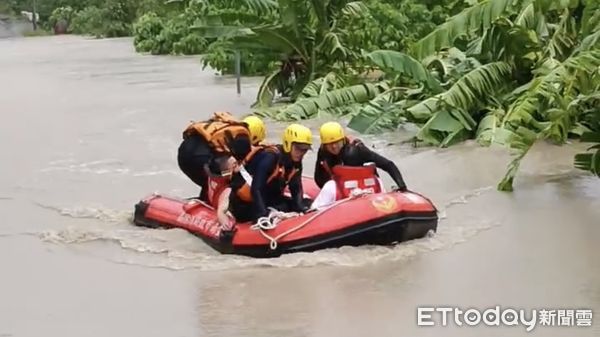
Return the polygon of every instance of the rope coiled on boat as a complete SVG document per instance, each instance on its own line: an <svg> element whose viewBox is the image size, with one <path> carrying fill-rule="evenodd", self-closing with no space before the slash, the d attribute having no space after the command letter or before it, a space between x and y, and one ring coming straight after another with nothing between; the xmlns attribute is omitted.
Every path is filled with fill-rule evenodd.
<svg viewBox="0 0 600 337"><path fill-rule="evenodd" d="M351 192L350 196L339 200L321 209L311 209L306 212L308 213L314 210L316 213L298 225L274 237L269 236L265 231L275 229L281 221L302 215L302 213L290 212L292 213L287 213L279 211L273 208L269 208L270 212L268 216L259 218L255 224L251 226L251 230L259 230L262 236L269 240L271 250L277 249L278 245L278 240L302 228L313 221L319 216L338 205L353 199L361 197L368 194L373 194L372 190L365 190L357 188Z"/></svg>

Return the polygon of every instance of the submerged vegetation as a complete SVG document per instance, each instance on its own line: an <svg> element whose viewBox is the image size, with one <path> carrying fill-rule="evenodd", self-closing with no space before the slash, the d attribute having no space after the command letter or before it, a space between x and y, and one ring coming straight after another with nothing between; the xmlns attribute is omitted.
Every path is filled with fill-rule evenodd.
<svg viewBox="0 0 600 337"><path fill-rule="evenodd" d="M407 122L420 126L414 140L423 144L446 147L473 138L483 146L499 144L514 149L515 157L497 188L510 191L521 160L536 141L549 141L560 145L572 139L598 144L574 158L575 167L600 175L600 0L286 0L49 0L40 2L40 19L53 28L60 21L70 32L100 36L133 35L136 51L156 54L203 54L202 63L224 73L233 73L235 51L241 54L243 74L265 76L253 108L256 113L279 120L299 120L325 114L349 117L349 127L363 133L373 133L394 129ZM15 11L24 10L15 5L29 1L9 0Z"/></svg>

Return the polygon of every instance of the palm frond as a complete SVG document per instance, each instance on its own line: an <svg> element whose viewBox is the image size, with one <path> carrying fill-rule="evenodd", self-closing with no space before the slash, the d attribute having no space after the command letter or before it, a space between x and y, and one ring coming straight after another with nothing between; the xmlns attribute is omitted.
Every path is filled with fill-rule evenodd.
<svg viewBox="0 0 600 337"><path fill-rule="evenodd" d="M385 86L368 83L337 89L327 92L322 95L315 97L299 99L294 103L283 108L275 117L278 119L289 119L294 120L307 119L315 116L321 110L325 110L333 108L337 108L356 103L363 103L370 100L380 93L385 90Z"/></svg>
<svg viewBox="0 0 600 337"><path fill-rule="evenodd" d="M562 144L567 140L569 132L575 127L575 122L574 118L575 112L572 110L568 110L560 108L551 108L545 112L549 121L548 126L540 133L540 137L550 140L558 144Z"/></svg>
<svg viewBox="0 0 600 337"><path fill-rule="evenodd" d="M491 27L494 21L499 18L512 8L513 0L485 0L473 6L450 18L432 32L414 44L412 50L412 54L416 58L421 60L430 55L443 48L452 46L456 38L461 35L479 31L483 31ZM521 6L527 5L530 1L526 0L521 2Z"/></svg>
<svg viewBox="0 0 600 337"><path fill-rule="evenodd" d="M589 104L593 106L597 106L600 102L600 92L596 91L586 95L581 95L581 94L576 98L570 102L568 108L577 110L581 107L586 106L584 105Z"/></svg>
<svg viewBox="0 0 600 337"><path fill-rule="evenodd" d="M598 31L600 28L600 3L593 1L587 1L587 2L584 8L582 17L581 22L582 26L581 31L581 36L586 37L591 34Z"/></svg>
<svg viewBox="0 0 600 337"><path fill-rule="evenodd" d="M306 9L302 4L297 1L291 0L278 0L281 22L282 25L286 34L279 37L289 37L294 40L298 54L306 56L307 52L306 51L305 40L303 36L304 33L302 29L303 22L303 16ZM306 61L309 58L305 58Z"/></svg>
<svg viewBox="0 0 600 337"><path fill-rule="evenodd" d="M530 148L526 148L528 149L518 152L516 155L508 166L507 172L501 181L497 186L498 190L503 191L513 191L513 185L515 177L519 169L522 160L528 152Z"/></svg>
<svg viewBox="0 0 600 337"><path fill-rule="evenodd" d="M198 20L195 24L188 28L192 31L198 32L200 34L205 38L230 38L242 36L249 36L254 35L254 31L250 28L238 26L230 25L224 25L220 18L221 17L207 17L202 20Z"/></svg>
<svg viewBox="0 0 600 337"><path fill-rule="evenodd" d="M413 105L406 109L408 115L413 121L418 122L424 123L428 121L440 107L443 103L443 93L441 93L428 98L417 103Z"/></svg>
<svg viewBox="0 0 600 337"><path fill-rule="evenodd" d="M236 8L242 5L246 7L259 13L264 13L276 10L278 9L278 4L276 0L229 0L223 1L225 0L218 0L221 2L220 6L226 6L230 8ZM213 2L208 0L207 2Z"/></svg>
<svg viewBox="0 0 600 337"><path fill-rule="evenodd" d="M536 13L535 6L532 2L530 4L524 7L515 20L514 24L524 27L524 28L533 29L536 27Z"/></svg>
<svg viewBox="0 0 600 337"><path fill-rule="evenodd" d="M574 52L576 53L593 49L597 49L600 45L599 46L600 36L600 30L597 31L587 36L581 41L581 42L579 46L576 48Z"/></svg>
<svg viewBox="0 0 600 337"><path fill-rule="evenodd" d="M383 70L399 74L408 76L417 81L425 84L431 90L435 93L439 93L443 90L440 84L421 63L408 55L400 52L389 50L377 50L367 54L367 58L376 65Z"/></svg>
<svg viewBox="0 0 600 337"><path fill-rule="evenodd" d="M397 87L388 90L380 94L371 100L356 113L349 122L348 127L362 133L375 133L391 129L400 123L404 121L402 114L404 102L398 100L406 89Z"/></svg>
<svg viewBox="0 0 600 337"><path fill-rule="evenodd" d="M245 7L257 12L262 13L266 13L272 11L277 10L278 4L276 0L219 0L217 4L220 8L234 8ZM197 3L200 3L204 5L215 4L216 1L206 0L193 0ZM185 2L188 0L169 0L164 3L178 3Z"/></svg>
<svg viewBox="0 0 600 337"><path fill-rule="evenodd" d="M502 122L502 127L507 124L520 125L528 124L535 127L540 131L546 127L538 122L532 117L538 109L539 105L541 99L550 99L556 96L558 88L565 86L564 82L573 78L567 74L570 69L578 69L581 71L588 71L593 69L598 66L600 59L595 57L596 53L592 51L582 53L578 56L572 57L561 63L553 59L548 59L538 70L539 76L533 79L524 93L513 102Z"/></svg>
<svg viewBox="0 0 600 337"><path fill-rule="evenodd" d="M529 93L522 96L515 100L508 110L502 121L500 126L503 128L507 128L511 126L526 125L530 123L534 120L533 115L538 109L539 102L539 98L534 94ZM540 84L536 84L536 88L537 86ZM541 129L537 130L541 132Z"/></svg>
<svg viewBox="0 0 600 337"><path fill-rule="evenodd" d="M232 0L236 3L239 4L240 2L244 4L250 8L258 12L266 12L275 10L279 7L277 1L273 0L240 0L242 1L236 0Z"/></svg>
<svg viewBox="0 0 600 337"><path fill-rule="evenodd" d="M303 37L291 34L284 27L268 25L268 26L253 27L252 30L256 35L253 39L261 42L265 45L270 46L275 49L288 52L293 51L305 62L309 63L310 55L304 44Z"/></svg>
<svg viewBox="0 0 600 337"><path fill-rule="evenodd" d="M335 73L331 72L326 75L317 79L312 81L305 86L299 96L299 97L304 98L314 97L319 96L323 94L328 91L336 89L343 85L343 82Z"/></svg>
<svg viewBox="0 0 600 337"><path fill-rule="evenodd" d="M507 51L506 44L510 42L507 38L508 31L510 28L510 26L506 24L496 24L489 29L484 32L481 38L479 49L477 55L483 55L487 57L492 60L501 60Z"/></svg>
<svg viewBox="0 0 600 337"><path fill-rule="evenodd" d="M589 50L577 54L564 61L564 66L571 69L576 70L582 71L588 73L596 72L600 66L600 50Z"/></svg>
<svg viewBox="0 0 600 337"><path fill-rule="evenodd" d="M486 146L493 144L507 145L508 140L510 137L511 132L500 127L502 119L506 112L502 108L498 108L489 111L479 123L476 133L476 139L479 144Z"/></svg>
<svg viewBox="0 0 600 337"><path fill-rule="evenodd" d="M443 93L442 100L451 105L462 109L468 111L472 109L475 102L480 101L485 101L487 95L491 95L506 83L510 81L510 75L512 71L512 66L504 62L493 62L477 68L465 75L460 79L447 91Z"/></svg>
<svg viewBox="0 0 600 337"><path fill-rule="evenodd" d="M510 147L516 150L515 156L509 165L507 172L497 187L500 191L512 191L513 187L514 179L518 171L521 162L538 138L537 133L526 128L518 127L513 133L508 130L505 130L506 137L504 140Z"/></svg>
<svg viewBox="0 0 600 337"><path fill-rule="evenodd" d="M349 52L347 48L342 44L340 36L336 32L329 31L325 35L321 43L317 48L317 49L330 55L337 55L340 59L344 59L348 56Z"/></svg>
<svg viewBox="0 0 600 337"><path fill-rule="evenodd" d="M280 75L281 77L281 70L279 69L275 71L270 75L265 77L261 85L257 94L257 98L256 102L253 107L264 108L270 106L273 101L275 94L276 89L275 86L275 82Z"/></svg>
<svg viewBox="0 0 600 337"><path fill-rule="evenodd" d="M569 10L565 9L562 14L560 22L557 27L557 28L549 41L547 46L546 51L552 58L559 59L563 59L570 54L571 49L575 46L576 42L575 39L576 35L575 28L575 22Z"/></svg>
<svg viewBox="0 0 600 337"><path fill-rule="evenodd" d="M477 68L466 74L460 79L446 92L428 99L408 109L408 113L418 113L423 114L435 112L417 134L417 138L431 144L444 146L448 146L469 137L478 125L469 112L480 102L484 103L509 81L512 70L512 66L504 62L494 62ZM494 126L498 123L494 120Z"/></svg>
<svg viewBox="0 0 600 337"><path fill-rule="evenodd" d="M242 12L238 9L215 9L214 12L196 19L193 23L197 25L215 26L228 24L237 25L244 27L252 27L264 23L264 14L253 11L246 11Z"/></svg>
<svg viewBox="0 0 600 337"><path fill-rule="evenodd" d="M461 110L444 106L442 102L442 108L435 113L419 131L415 137L420 140L432 145L438 145L444 147L451 145L466 139L470 136L470 132L460 120L453 115L450 111L458 112L466 117L469 114Z"/></svg>
<svg viewBox="0 0 600 337"><path fill-rule="evenodd" d="M313 11L318 24L323 31L328 30L330 26L329 20L327 12L327 1L321 0L310 0L311 6L312 11Z"/></svg>
<svg viewBox="0 0 600 337"><path fill-rule="evenodd" d="M579 2L579 0L574 1L570 0L535 0L534 3L537 10L543 13L546 13L550 11L561 11L567 8L570 8L572 4Z"/></svg>
<svg viewBox="0 0 600 337"><path fill-rule="evenodd" d="M597 144L588 149L589 152L595 150L595 152L589 153L580 153L575 155L574 162L574 166L579 169L583 170L588 171L597 176L600 177L600 132L587 132L582 135L581 140L584 142L593 142Z"/></svg>
<svg viewBox="0 0 600 337"><path fill-rule="evenodd" d="M426 69L435 73L430 73L433 77L436 73L436 75L439 79L443 81L445 77L449 74L454 65L450 63L445 59L440 57L433 58L429 58L425 62Z"/></svg>
<svg viewBox="0 0 600 337"><path fill-rule="evenodd" d="M457 71L457 68L461 68L464 64L471 63L475 63L476 59L468 56L459 49L453 47L434 55L428 56L421 62L429 72L435 71L440 79L439 82L452 82L451 78L457 73L462 73L462 71ZM440 84L444 86L450 83ZM431 75L435 77L433 72Z"/></svg>
<svg viewBox="0 0 600 337"><path fill-rule="evenodd" d="M364 16L369 13L369 10L366 4L362 1L354 1L347 3L342 9L342 14L346 16L356 17L360 17Z"/></svg>

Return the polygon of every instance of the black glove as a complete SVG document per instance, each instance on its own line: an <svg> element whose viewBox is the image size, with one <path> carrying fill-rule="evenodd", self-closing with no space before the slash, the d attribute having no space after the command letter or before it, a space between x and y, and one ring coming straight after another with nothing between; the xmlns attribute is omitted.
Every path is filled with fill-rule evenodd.
<svg viewBox="0 0 600 337"><path fill-rule="evenodd" d="M408 190L406 185L401 185L399 186L394 186L392 189L393 192L407 192Z"/></svg>
<svg viewBox="0 0 600 337"><path fill-rule="evenodd" d="M231 243L233 240L233 238L237 229L238 228L234 227L230 230L221 230L220 234L219 235L219 240L222 242L227 243Z"/></svg>
<svg viewBox="0 0 600 337"><path fill-rule="evenodd" d="M298 212L305 213L311 208L305 205L300 205L302 206L298 207Z"/></svg>
<svg viewBox="0 0 600 337"><path fill-rule="evenodd" d="M292 207L292 211L304 213L310 209L311 201L310 199L306 199L302 198L301 200L296 200L298 201L293 202Z"/></svg>
<svg viewBox="0 0 600 337"><path fill-rule="evenodd" d="M266 209L262 210L264 211L258 211L255 213L256 217L256 220L263 217L268 217L270 213L270 210Z"/></svg>

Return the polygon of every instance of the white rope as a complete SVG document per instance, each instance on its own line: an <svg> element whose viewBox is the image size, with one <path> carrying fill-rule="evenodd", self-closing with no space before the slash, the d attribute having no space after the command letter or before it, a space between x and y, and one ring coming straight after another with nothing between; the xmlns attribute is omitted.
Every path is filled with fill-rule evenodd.
<svg viewBox="0 0 600 337"><path fill-rule="evenodd" d="M273 208L269 208L270 212L268 216L259 218L255 224L251 226L251 229L256 230L260 229L265 230L274 229L280 221L286 219L295 217L299 215L298 213L285 213L277 210Z"/></svg>
<svg viewBox="0 0 600 337"><path fill-rule="evenodd" d="M279 223L283 220L299 216L302 214L300 213L286 213L270 208L271 212L268 216L259 218L255 224L251 226L251 230L259 230L262 236L270 241L270 249L275 250L278 245L278 240L302 228L327 211L336 206L349 200L373 193L372 189L365 189L355 188L351 193L349 197L337 201L321 209L312 209L307 212L314 210L317 211L316 213L295 227L291 228L275 237L273 238L264 231L276 228Z"/></svg>

